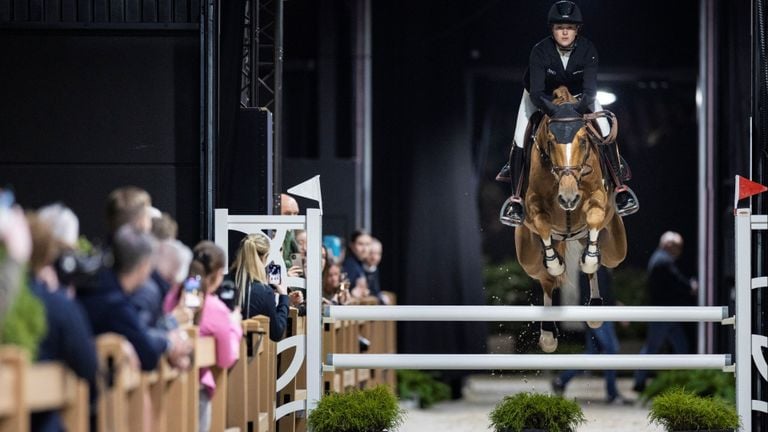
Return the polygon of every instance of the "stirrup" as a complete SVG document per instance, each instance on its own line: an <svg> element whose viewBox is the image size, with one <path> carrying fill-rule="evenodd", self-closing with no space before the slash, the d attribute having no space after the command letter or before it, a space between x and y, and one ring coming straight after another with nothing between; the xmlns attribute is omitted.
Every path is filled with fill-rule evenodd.
<svg viewBox="0 0 768 432"><path fill-rule="evenodd" d="M517 227L522 225L524 220L524 209L521 197L511 196L506 200L502 206L500 213L499 219L502 224L513 227ZM520 214L516 214L511 211L513 204L519 204L522 210Z"/></svg>
<svg viewBox="0 0 768 432"><path fill-rule="evenodd" d="M639 209L639 201L635 193L629 188L625 184L614 188L613 203L614 207L616 211L619 216L627 216L636 213ZM620 193L628 193L629 197L626 208L621 209L619 208L616 201L616 196Z"/></svg>

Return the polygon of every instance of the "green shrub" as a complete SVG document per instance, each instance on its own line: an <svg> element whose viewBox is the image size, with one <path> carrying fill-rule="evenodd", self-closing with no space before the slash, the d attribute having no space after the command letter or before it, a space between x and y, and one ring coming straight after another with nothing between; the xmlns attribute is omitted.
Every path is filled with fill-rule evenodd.
<svg viewBox="0 0 768 432"><path fill-rule="evenodd" d="M734 406L720 399L709 397L701 397L680 388L675 388L654 399L648 416L651 422L662 426L668 431L719 430L728 430L737 429L740 424L739 418Z"/></svg>
<svg viewBox="0 0 768 432"><path fill-rule="evenodd" d="M705 397L712 396L722 399L735 405L735 379L733 373L726 373L716 370L686 370L684 371L668 371L660 372L650 383L646 388L641 395L642 400L648 401L659 395L674 388L683 388L687 391L696 395Z"/></svg>
<svg viewBox="0 0 768 432"><path fill-rule="evenodd" d="M398 393L400 398L407 399L418 399L421 408L427 408L440 401L449 399L451 395L451 390L448 385L438 380L433 376L425 372L413 370L397 370Z"/></svg>
<svg viewBox="0 0 768 432"><path fill-rule="evenodd" d="M0 324L0 344L17 345L29 353L31 359L36 359L38 346L46 334L47 326L44 305L30 290L23 279L22 285L16 297L10 307L4 319Z"/></svg>
<svg viewBox="0 0 768 432"><path fill-rule="evenodd" d="M496 406L490 414L491 426L497 432L519 432L525 429L541 429L550 432L572 432L579 425L586 421L581 408L575 401L567 400L559 396L524 392L512 396L508 396Z"/></svg>
<svg viewBox="0 0 768 432"><path fill-rule="evenodd" d="M387 430L392 431L403 423L404 413L399 407L397 399L386 386L379 386L372 389L360 390L355 390L345 393L334 393L324 396L308 417L308 423L315 432L379 432Z"/></svg>

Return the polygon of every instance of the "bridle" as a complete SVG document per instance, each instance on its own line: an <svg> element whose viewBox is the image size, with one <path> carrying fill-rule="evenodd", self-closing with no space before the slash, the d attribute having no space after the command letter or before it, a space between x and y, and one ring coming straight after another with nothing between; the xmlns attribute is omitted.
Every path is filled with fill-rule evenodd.
<svg viewBox="0 0 768 432"><path fill-rule="evenodd" d="M537 144L536 145L540 152L543 160L548 161L551 167L550 169L552 173L556 178L558 182L565 176L571 175L575 178L576 182L580 185L582 177L588 175L594 171L593 167L587 162L591 154L593 145L606 145L614 142L618 132L618 126L615 115L609 111L601 111L594 113L588 113L582 116L577 116L557 118L548 118L546 126L550 131L550 123L570 123L579 122L583 125L580 129L586 127L589 138L586 151L580 164L563 166L553 164L551 157L552 147L557 144L551 140L547 139L546 151ZM607 136L603 137L599 130L594 126L593 121L599 118L610 118L611 130Z"/></svg>

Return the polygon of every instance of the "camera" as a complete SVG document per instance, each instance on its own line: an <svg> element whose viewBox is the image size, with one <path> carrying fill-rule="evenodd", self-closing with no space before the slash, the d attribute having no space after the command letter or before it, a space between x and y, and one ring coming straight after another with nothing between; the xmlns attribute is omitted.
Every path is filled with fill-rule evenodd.
<svg viewBox="0 0 768 432"><path fill-rule="evenodd" d="M109 267L112 263L111 255L99 249L89 254L84 253L73 249L65 249L60 255L54 263L53 267L62 286L89 287L95 284L95 278L97 274L102 267Z"/></svg>

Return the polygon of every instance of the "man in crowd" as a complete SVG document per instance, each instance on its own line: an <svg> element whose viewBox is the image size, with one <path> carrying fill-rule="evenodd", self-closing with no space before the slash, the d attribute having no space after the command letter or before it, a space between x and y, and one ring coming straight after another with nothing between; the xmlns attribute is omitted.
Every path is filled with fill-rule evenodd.
<svg viewBox="0 0 768 432"><path fill-rule="evenodd" d="M668 231L661 236L658 247L649 260L648 269L649 306L688 306L693 305L698 286L697 282L684 276L675 263L683 251L683 238L678 232ZM682 324L673 322L650 322L647 328L646 342L642 349L641 354L657 354L667 341L671 344L672 349L675 354L689 354L689 344ZM644 389L648 371L638 370L635 374L634 390L641 393Z"/></svg>

